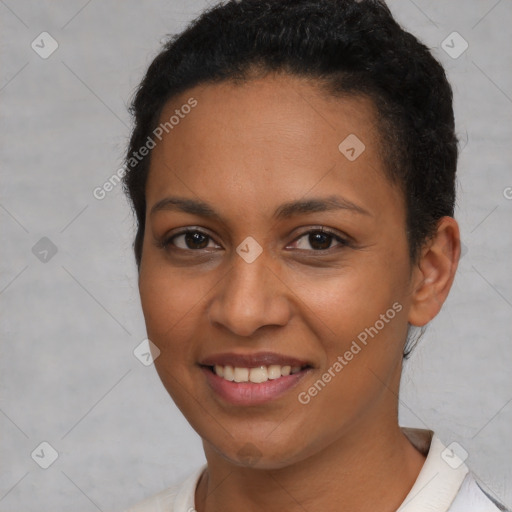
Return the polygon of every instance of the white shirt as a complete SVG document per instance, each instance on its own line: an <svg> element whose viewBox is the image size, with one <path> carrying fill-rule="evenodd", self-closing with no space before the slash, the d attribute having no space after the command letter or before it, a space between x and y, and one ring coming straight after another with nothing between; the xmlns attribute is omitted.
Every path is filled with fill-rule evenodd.
<svg viewBox="0 0 512 512"><path fill-rule="evenodd" d="M404 433L415 447L427 457L424 464L412 488L396 512L496 512L505 511L504 507L494 501L482 491L464 463L449 447L444 446L434 433L429 430L402 428ZM183 482L167 489L149 498L123 512L195 512L195 491L201 475L206 468L206 464L198 469Z"/></svg>

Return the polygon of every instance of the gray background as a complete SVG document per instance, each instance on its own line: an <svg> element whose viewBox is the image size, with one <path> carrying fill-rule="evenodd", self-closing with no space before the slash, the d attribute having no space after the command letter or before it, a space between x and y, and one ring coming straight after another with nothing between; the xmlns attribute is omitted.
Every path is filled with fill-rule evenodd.
<svg viewBox="0 0 512 512"><path fill-rule="evenodd" d="M153 366L145 367L132 352L145 337L131 246L134 223L119 185L100 202L91 193L119 169L131 122L126 107L135 87L166 35L180 30L208 4L203 0L98 1L0 1L1 198L0 203L1 396L0 401L1 454L0 511L117 511L176 482L204 461L200 439L187 424L162 387ZM446 444L456 440L469 454L467 462L489 491L512 507L512 395L511 356L512 276L509 268L512 249L511 210L511 159L512 75L510 63L512 0L477 0L468 1L398 0L389 3L399 21L432 48L446 68L454 88L458 132L462 140L457 217L460 223L465 250L449 300L424 336L404 372L400 414L401 424L434 429ZM48 31L60 46L48 59L42 59L30 46L42 31ZM51 444L59 458L47 469L42 469L30 456L43 440ZM455 30L470 44L466 52L454 60L440 45ZM50 238L58 251L44 263L31 250L42 237Z"/></svg>

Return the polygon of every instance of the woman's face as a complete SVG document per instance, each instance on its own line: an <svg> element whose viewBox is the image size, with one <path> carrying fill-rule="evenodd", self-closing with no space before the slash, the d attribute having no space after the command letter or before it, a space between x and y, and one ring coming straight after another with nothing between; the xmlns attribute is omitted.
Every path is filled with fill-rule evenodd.
<svg viewBox="0 0 512 512"><path fill-rule="evenodd" d="M235 463L270 468L281 467L313 455L338 442L359 436L370 436L396 421L396 405L403 347L406 337L413 279L406 236L403 194L385 178L374 105L366 98L328 98L306 80L278 74L239 85L228 83L198 86L173 99L162 112L162 124L179 113L179 119L153 149L146 192L147 212L139 285L148 338L161 350L154 363L165 387L208 448ZM192 109L180 108L192 97L198 102Z"/></svg>

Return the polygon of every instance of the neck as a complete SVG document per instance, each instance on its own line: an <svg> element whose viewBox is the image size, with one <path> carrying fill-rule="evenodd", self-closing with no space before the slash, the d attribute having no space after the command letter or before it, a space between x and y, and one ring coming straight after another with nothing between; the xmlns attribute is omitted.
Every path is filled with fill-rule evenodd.
<svg viewBox="0 0 512 512"><path fill-rule="evenodd" d="M376 502L381 510L396 511L413 485L426 458L414 448L400 429L395 416L392 420L384 421L374 417L371 423L357 425L324 450L312 456L286 467L271 470L242 467L233 464L220 456L205 443L205 450L208 466L196 489L195 504L198 512L232 512L242 510L249 512L264 510L309 510L338 511L341 503L345 509L357 512L374 512Z"/></svg>

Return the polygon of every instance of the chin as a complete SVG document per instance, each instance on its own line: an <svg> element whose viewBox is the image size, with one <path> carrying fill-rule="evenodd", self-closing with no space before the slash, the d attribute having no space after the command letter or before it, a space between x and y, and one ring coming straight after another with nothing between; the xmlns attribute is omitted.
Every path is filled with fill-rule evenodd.
<svg viewBox="0 0 512 512"><path fill-rule="evenodd" d="M214 444L208 441L204 441L206 455L209 447L229 463L242 468L268 470L279 470L307 458L307 456L302 449L295 445L272 444L267 440L263 439L242 441L237 439L230 438L223 441L227 444L218 443Z"/></svg>

